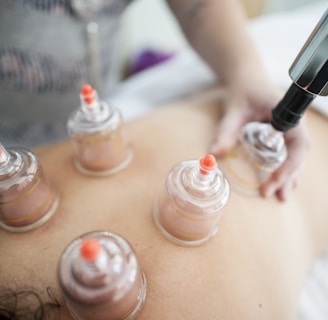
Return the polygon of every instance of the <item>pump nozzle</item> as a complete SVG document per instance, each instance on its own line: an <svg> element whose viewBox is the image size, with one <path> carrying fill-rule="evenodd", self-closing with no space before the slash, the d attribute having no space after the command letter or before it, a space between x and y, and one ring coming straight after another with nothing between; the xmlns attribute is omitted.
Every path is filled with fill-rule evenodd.
<svg viewBox="0 0 328 320"><path fill-rule="evenodd" d="M277 130L282 131L286 131L296 126L307 108L317 95L325 96L328 95L328 8L310 35L300 52L291 66L289 70L289 74L293 82L282 99L272 111L272 116L271 125Z"/></svg>
<svg viewBox="0 0 328 320"><path fill-rule="evenodd" d="M200 172L205 175L209 175L209 171L215 170L217 167L217 163L215 158L214 155L210 154L207 154L207 155L203 157L199 160L200 166Z"/></svg>
<svg viewBox="0 0 328 320"><path fill-rule="evenodd" d="M80 251L80 256L85 260L89 262L94 262L97 258L101 249L101 246L97 240L93 239L85 239L83 243L82 244Z"/></svg>
<svg viewBox="0 0 328 320"><path fill-rule="evenodd" d="M96 93L94 89L88 84L84 84L82 87L81 91L81 95L85 103L90 104L95 100L95 97Z"/></svg>

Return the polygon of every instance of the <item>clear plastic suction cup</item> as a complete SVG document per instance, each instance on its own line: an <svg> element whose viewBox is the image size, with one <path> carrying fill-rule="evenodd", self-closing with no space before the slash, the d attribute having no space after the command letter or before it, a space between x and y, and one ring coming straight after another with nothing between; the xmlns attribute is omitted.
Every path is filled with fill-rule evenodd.
<svg viewBox="0 0 328 320"><path fill-rule="evenodd" d="M250 122L243 127L241 131L236 145L224 159L220 162L220 166L231 184L231 188L243 194L255 196L259 194L259 190L261 185L273 171L277 169L285 160L287 156L287 150L285 144L283 133L275 130L270 124L257 122Z"/></svg>

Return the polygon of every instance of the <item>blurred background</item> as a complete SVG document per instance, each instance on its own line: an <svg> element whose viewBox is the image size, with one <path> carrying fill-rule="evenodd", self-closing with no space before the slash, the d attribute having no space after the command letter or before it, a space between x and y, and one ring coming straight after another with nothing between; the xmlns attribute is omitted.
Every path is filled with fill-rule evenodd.
<svg viewBox="0 0 328 320"><path fill-rule="evenodd" d="M122 22L121 39L121 60L120 65L122 76L126 75L126 67L141 51L149 49L163 53L174 53L186 46L186 42L173 15L167 5L165 0L138 0L133 2L124 13ZM250 19L260 15L271 13L283 12L301 7L308 4L323 1L321 0L240 0L244 6ZM152 28L151 26L157 26Z"/></svg>

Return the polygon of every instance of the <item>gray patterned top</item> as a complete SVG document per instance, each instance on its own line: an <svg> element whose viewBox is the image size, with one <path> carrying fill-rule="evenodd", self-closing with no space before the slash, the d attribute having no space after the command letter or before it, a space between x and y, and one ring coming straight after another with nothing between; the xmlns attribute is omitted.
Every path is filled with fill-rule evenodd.
<svg viewBox="0 0 328 320"><path fill-rule="evenodd" d="M90 82L89 72L90 60L88 54L88 44L86 38L86 25L88 17L99 24L99 41L100 75L104 91L98 93L105 96L118 80L117 59L117 38L119 34L119 25L121 14L132 0L2 0L0 14L0 94L1 98L0 107L0 141L5 145L19 144L28 147L65 138L67 138L66 122L69 115L79 104L78 93L83 83Z"/></svg>

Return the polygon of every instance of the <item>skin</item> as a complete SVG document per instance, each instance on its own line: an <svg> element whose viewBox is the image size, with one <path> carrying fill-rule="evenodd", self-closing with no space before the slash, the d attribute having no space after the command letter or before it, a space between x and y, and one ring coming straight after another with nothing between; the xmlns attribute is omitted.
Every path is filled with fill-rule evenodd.
<svg viewBox="0 0 328 320"><path fill-rule="evenodd" d="M211 148L212 153L219 157L224 156L235 143L240 128L249 121L271 121L271 111L282 97L282 92L275 87L269 78L247 31L247 18L239 0L166 0L176 16L187 39L196 51L218 76L220 82L226 86L227 92L223 104L224 115L222 121L214 133ZM268 197L275 194L278 200L285 201L296 186L301 176L304 158L309 146L308 134L303 123L285 134L288 152L288 158L285 164L265 181L261 188L261 196Z"/></svg>
<svg viewBox="0 0 328 320"><path fill-rule="evenodd" d="M198 159L208 153L214 132L222 116L222 101L225 95L219 90L214 90L189 100L158 108L145 117L126 124L127 130L133 144L135 155L129 167L113 176L97 178L82 175L72 165L73 151L69 141L42 147L35 150L47 176L58 186L61 197L59 209L48 223L34 231L21 234L10 233L0 230L0 285L15 290L28 288L40 293L45 301L49 300L46 292L48 287L61 306L55 319L71 319L57 286L56 269L59 257L66 246L76 237L85 232L104 229L120 234L126 238L134 248L147 278L148 286L147 299L138 319L145 320L189 319L193 320L208 319L257 319L288 320L297 319L298 298L309 268L328 242L326 227L328 222L328 199L326 195L328 152L325 139L328 133L327 119L310 110L306 113L312 147L305 160L302 180L287 202L281 203L275 198L247 197L232 191L230 201L224 210L218 234L204 245L192 249L176 245L163 238L152 222L152 204L162 186L169 169L178 162L187 159Z"/></svg>

